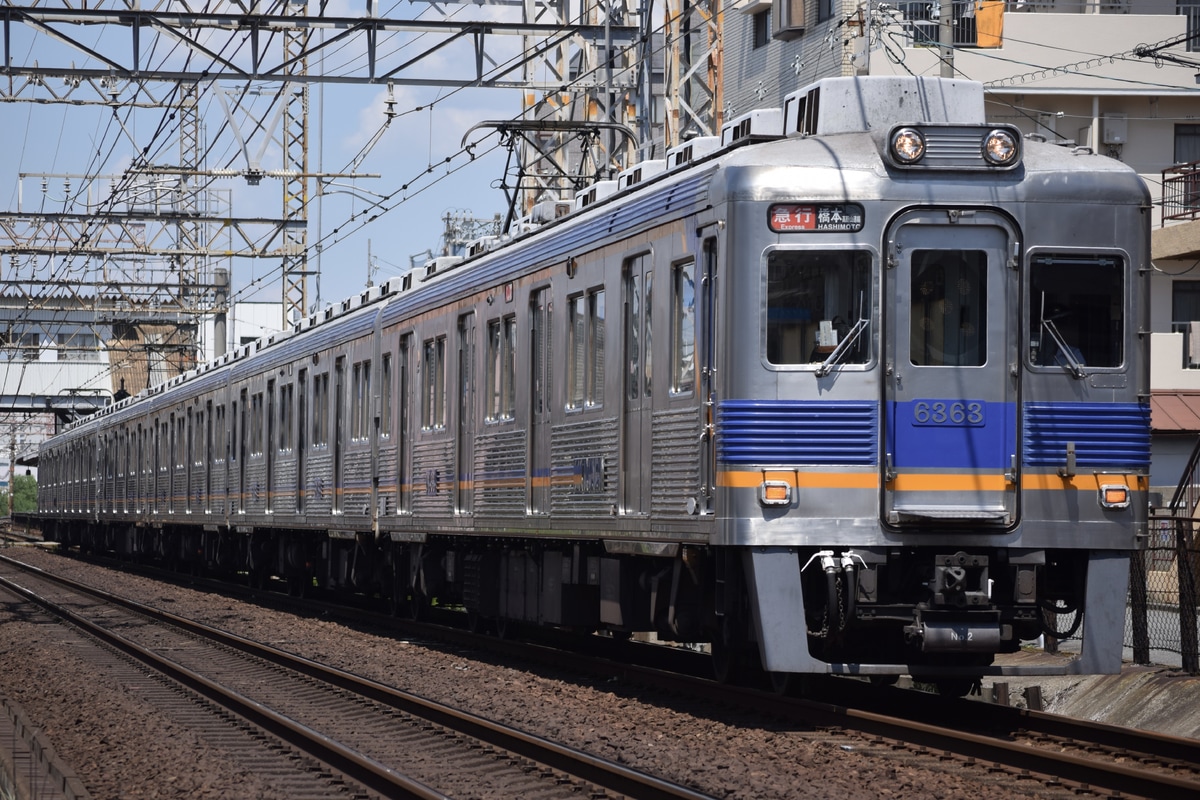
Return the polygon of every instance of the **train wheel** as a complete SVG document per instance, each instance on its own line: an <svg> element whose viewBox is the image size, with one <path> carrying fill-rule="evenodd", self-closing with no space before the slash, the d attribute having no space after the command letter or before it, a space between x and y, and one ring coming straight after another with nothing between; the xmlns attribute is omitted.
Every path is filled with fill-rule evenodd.
<svg viewBox="0 0 1200 800"><path fill-rule="evenodd" d="M772 692L780 696L792 696L801 694L803 689L804 676L795 673L770 671L768 675Z"/></svg>
<svg viewBox="0 0 1200 800"><path fill-rule="evenodd" d="M431 605L430 600L418 591L414 589L407 595L407 605L406 614L407 618L413 621L422 621L428 618Z"/></svg>
<svg viewBox="0 0 1200 800"><path fill-rule="evenodd" d="M495 629L497 637L501 639L509 639L514 637L516 631L517 625L514 621L502 616L498 616L495 621Z"/></svg>
<svg viewBox="0 0 1200 800"><path fill-rule="evenodd" d="M714 678L719 682L725 684L737 684L744 683L749 673L748 660L745 648L720 641L713 641L711 645Z"/></svg>

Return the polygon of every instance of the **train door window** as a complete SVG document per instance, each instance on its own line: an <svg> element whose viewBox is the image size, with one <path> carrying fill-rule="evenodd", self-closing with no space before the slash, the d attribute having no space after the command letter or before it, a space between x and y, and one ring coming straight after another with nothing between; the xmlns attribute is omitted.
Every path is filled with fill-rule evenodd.
<svg viewBox="0 0 1200 800"><path fill-rule="evenodd" d="M1041 254L1033 257L1030 264L1029 325L1030 364L1066 368L1073 371L1088 367L1118 367L1124 363L1124 259L1114 255L1069 255Z"/></svg>
<svg viewBox="0 0 1200 800"><path fill-rule="evenodd" d="M871 255L865 251L774 250L768 254L766 293L766 354L768 363L776 365L819 365L825 362L844 339L853 335L854 340L838 361L842 364L866 364L870 354L866 327L870 304Z"/></svg>
<svg viewBox="0 0 1200 800"><path fill-rule="evenodd" d="M590 408L602 406L603 397L604 351L605 335L605 297L603 289L594 289L574 297L569 301L568 384L568 408Z"/></svg>
<svg viewBox="0 0 1200 800"><path fill-rule="evenodd" d="M285 453L292 451L293 445L294 405L293 406L295 388L293 384L287 384L279 388L279 424L278 451Z"/></svg>
<svg viewBox="0 0 1200 800"><path fill-rule="evenodd" d="M370 392L370 361L356 362L352 367L351 386L352 393L350 429L352 441L362 441L368 438Z"/></svg>
<svg viewBox="0 0 1200 800"><path fill-rule="evenodd" d="M328 371L314 376L313 377L312 408L312 443L314 447L326 446L328 442L329 381Z"/></svg>
<svg viewBox="0 0 1200 800"><path fill-rule="evenodd" d="M513 420L515 414L515 356L516 318L514 314L488 322L485 379L485 421L492 422Z"/></svg>
<svg viewBox="0 0 1200 800"><path fill-rule="evenodd" d="M652 393L652 330L653 282L652 259L650 254L643 254L627 260L625 273L627 302L626 307L626 391L627 399L636 400L639 396L650 398Z"/></svg>
<svg viewBox="0 0 1200 800"><path fill-rule="evenodd" d="M303 513L305 509L306 487L307 480L306 469L308 425L307 413L308 409L308 370L300 369L297 375L296 442L297 461L295 486L296 512Z"/></svg>
<svg viewBox="0 0 1200 800"><path fill-rule="evenodd" d="M383 353L381 360L380 391L380 410L381 416L379 430L379 435L382 440L390 437L392 428L392 357L390 353Z"/></svg>
<svg viewBox="0 0 1200 800"><path fill-rule="evenodd" d="M410 393L409 388L411 335L400 336L398 351L398 361L396 373L396 395L398 402L396 470L397 513L409 511L411 494L408 484L409 468L407 461L409 448Z"/></svg>
<svg viewBox="0 0 1200 800"><path fill-rule="evenodd" d="M910 353L912 364L920 366L981 366L987 361L987 257L984 251L928 249L913 251L911 277Z"/></svg>
<svg viewBox="0 0 1200 800"><path fill-rule="evenodd" d="M250 433L250 452L252 456L258 456L264 452L263 431L264 396L262 392L253 394L251 398Z"/></svg>
<svg viewBox="0 0 1200 800"><path fill-rule="evenodd" d="M227 458L229 443L227 438L226 421L226 411L224 405L217 405L214 410L215 415L213 436L216 449L214 456L218 463L224 463Z"/></svg>
<svg viewBox="0 0 1200 800"><path fill-rule="evenodd" d="M444 429L446 425L445 410L445 360L446 336L439 336L425 342L423 350L422 424L423 429L428 431Z"/></svg>
<svg viewBox="0 0 1200 800"><path fill-rule="evenodd" d="M695 264L691 261L673 266L672 270L671 301L671 359L672 365L671 390L673 394L690 394L695 391L696 365L695 339L696 327Z"/></svg>

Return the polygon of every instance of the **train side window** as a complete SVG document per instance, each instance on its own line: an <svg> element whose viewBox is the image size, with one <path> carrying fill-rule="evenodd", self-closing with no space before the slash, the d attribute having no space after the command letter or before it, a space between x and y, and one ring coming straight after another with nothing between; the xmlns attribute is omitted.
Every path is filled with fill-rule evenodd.
<svg viewBox="0 0 1200 800"><path fill-rule="evenodd" d="M870 308L871 254L860 250L813 251L775 250L768 254L766 294L766 356L769 363L777 365L821 365L860 319L864 319ZM841 364L866 364L870 354L867 336L861 334L840 360Z"/></svg>
<svg viewBox="0 0 1200 800"><path fill-rule="evenodd" d="M1125 262L1116 255L1039 254L1030 261L1029 328L1030 364L1063 368L1073 371L1094 367L1120 367L1124 362Z"/></svg>
<svg viewBox="0 0 1200 800"><path fill-rule="evenodd" d="M695 334L696 330L695 263L690 261L674 266L672 273L672 318L671 323L672 377L671 390L673 394L689 394L695 391L696 367Z"/></svg>
<svg viewBox="0 0 1200 800"><path fill-rule="evenodd" d="M422 425L424 430L442 430L446 428L445 405L445 387L446 373L445 364L446 336L439 336L425 342L423 350Z"/></svg>
<svg viewBox="0 0 1200 800"><path fill-rule="evenodd" d="M568 408L573 409L598 407L602 405L604 377L605 302L603 289L594 289L575 296L569 300L568 387Z"/></svg>
<svg viewBox="0 0 1200 800"><path fill-rule="evenodd" d="M910 355L913 364L919 366L981 366L987 362L987 257L985 252L978 250L929 249L912 251Z"/></svg>
<svg viewBox="0 0 1200 800"><path fill-rule="evenodd" d="M515 377L516 319L514 314L502 318L489 321L487 333L485 420L489 422L506 421L515 419Z"/></svg>

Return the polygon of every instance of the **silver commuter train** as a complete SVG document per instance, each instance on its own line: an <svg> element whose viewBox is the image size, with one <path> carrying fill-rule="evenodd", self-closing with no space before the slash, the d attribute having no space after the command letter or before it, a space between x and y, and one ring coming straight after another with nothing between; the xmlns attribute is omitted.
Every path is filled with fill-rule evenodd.
<svg viewBox="0 0 1200 800"><path fill-rule="evenodd" d="M791 94L783 109L759 110L586 191L572 204L543 204L501 243L480 242L466 259L441 259L70 426L41 447L39 505L48 539L197 567L285 577L296 592L319 586L380 594L414 615L431 604L465 609L472 623L549 625L711 644L717 675L726 679L753 662L782 682L796 672L919 677L961 693L982 675L1119 670L1130 556L1145 539L1150 452L1147 342L1150 196L1132 169L1090 151L1021 138L1016 127L986 123L980 84L933 78L830 78ZM994 658L1042 635L1081 637L1081 655L1051 668L993 664Z"/></svg>

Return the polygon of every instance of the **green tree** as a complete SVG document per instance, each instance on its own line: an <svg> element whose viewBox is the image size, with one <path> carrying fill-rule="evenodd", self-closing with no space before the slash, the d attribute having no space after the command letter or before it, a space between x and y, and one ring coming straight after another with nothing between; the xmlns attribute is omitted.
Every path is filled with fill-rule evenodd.
<svg viewBox="0 0 1200 800"><path fill-rule="evenodd" d="M30 475L15 475L13 479L13 513L25 513L37 511L37 479ZM0 515L7 515L9 506L8 494L7 490L0 490Z"/></svg>

